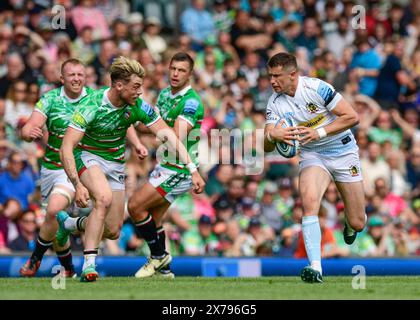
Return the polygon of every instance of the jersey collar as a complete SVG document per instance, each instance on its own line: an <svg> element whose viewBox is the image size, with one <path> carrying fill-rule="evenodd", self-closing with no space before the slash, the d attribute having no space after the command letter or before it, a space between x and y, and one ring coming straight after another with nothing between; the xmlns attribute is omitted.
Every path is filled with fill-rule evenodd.
<svg viewBox="0 0 420 320"><path fill-rule="evenodd" d="M85 87L83 87L82 91L79 97L74 99L71 98L67 96L64 90L64 86L62 86L60 92L60 97L64 97L68 102L72 103L76 103L80 100L87 95L87 92Z"/></svg>
<svg viewBox="0 0 420 320"><path fill-rule="evenodd" d="M170 90L170 98L173 99L180 95L182 96L186 94L188 91L189 90L191 89L191 85L189 85L183 89L175 94L173 95Z"/></svg>
<svg viewBox="0 0 420 320"><path fill-rule="evenodd" d="M107 90L106 88L103 94L102 105L107 105L111 106L111 108L117 109L121 109L113 105L109 99L108 94L108 93L110 89L111 88L107 88Z"/></svg>

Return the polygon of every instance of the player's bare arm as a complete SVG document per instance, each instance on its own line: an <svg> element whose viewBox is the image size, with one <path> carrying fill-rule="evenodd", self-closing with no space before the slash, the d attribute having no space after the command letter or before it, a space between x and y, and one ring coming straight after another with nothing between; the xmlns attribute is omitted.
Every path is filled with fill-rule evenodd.
<svg viewBox="0 0 420 320"><path fill-rule="evenodd" d="M192 177L193 189L195 193L201 193L204 189L205 183L191 159L184 145L178 138L174 131L161 119L160 119L148 128L163 142L167 142L168 146L171 150L170 151L179 155L180 160L184 163L186 163Z"/></svg>
<svg viewBox="0 0 420 320"><path fill-rule="evenodd" d="M340 133L358 124L359 122L359 118L357 114L353 108L346 100L342 98L337 104L335 108L331 112L337 116L337 117L333 122L326 126L320 129L314 129L309 127L299 126L297 128L299 131L300 141L302 145L304 145L312 141L317 140L327 135L332 135Z"/></svg>
<svg viewBox="0 0 420 320"><path fill-rule="evenodd" d="M190 132L193 128L193 127L190 123L185 120L181 118L177 118L177 120L175 121L173 129L177 137L180 141L184 141L187 137Z"/></svg>
<svg viewBox="0 0 420 320"><path fill-rule="evenodd" d="M130 144L135 148L138 158L141 160L145 159L148 155L148 151L146 147L142 144L138 137L136 130L133 125L128 128L126 136Z"/></svg>
<svg viewBox="0 0 420 320"><path fill-rule="evenodd" d="M43 128L45 124L47 119L45 115L39 112L35 111L34 111L25 125L22 129L22 137L25 141L29 142L33 142L32 141L43 137Z"/></svg>
<svg viewBox="0 0 420 320"><path fill-rule="evenodd" d="M73 128L69 127L63 139L62 145L60 149L60 158L64 167L64 169L69 179L74 186L76 191L75 195L75 199L76 203L79 207L87 207L89 198L89 194L88 190L84 187L79 178L76 167L75 159L73 153L74 149L84 136L84 132L77 130Z"/></svg>

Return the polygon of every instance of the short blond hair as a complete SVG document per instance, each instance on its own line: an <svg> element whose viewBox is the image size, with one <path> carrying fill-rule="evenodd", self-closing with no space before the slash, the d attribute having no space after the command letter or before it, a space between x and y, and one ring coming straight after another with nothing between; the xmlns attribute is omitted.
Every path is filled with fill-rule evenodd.
<svg viewBox="0 0 420 320"><path fill-rule="evenodd" d="M127 81L128 82L133 74L143 79L144 79L145 75L145 70L141 64L138 61L121 56L120 56L114 60L110 67L110 72L111 80L112 84L119 80Z"/></svg>

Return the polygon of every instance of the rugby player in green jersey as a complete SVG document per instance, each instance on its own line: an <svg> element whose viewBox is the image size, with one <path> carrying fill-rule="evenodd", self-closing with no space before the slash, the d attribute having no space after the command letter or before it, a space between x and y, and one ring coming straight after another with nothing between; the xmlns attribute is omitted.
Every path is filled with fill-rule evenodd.
<svg viewBox="0 0 420 320"><path fill-rule="evenodd" d="M43 205L46 209L45 219L40 229L35 248L30 258L20 269L20 276L31 277L35 275L41 263L44 254L52 245L64 269L66 278L75 276L69 240L61 246L54 240L58 225L55 217L59 211L66 209L72 203L74 196L74 189L67 177L59 157L59 150L63 136L76 106L83 97L90 93L91 89L85 87L85 67L78 59L69 59L61 65L61 81L63 86L52 90L43 95L36 105L34 111L22 130L22 138L29 142L43 137L43 128L45 124L48 131L48 140L41 168L41 193Z"/></svg>
<svg viewBox="0 0 420 320"><path fill-rule="evenodd" d="M106 89L98 90L84 98L73 115L70 125L65 134L60 151L60 156L67 174L75 189L75 203L81 207L86 207L91 197L95 206L85 222L85 247L84 254L85 258L82 270L81 281L90 282L96 280L99 276L96 270L95 260L98 253L98 247L102 238L117 239L123 222L125 198L124 168L125 138L127 130L131 125L139 122L144 124L160 139L165 141L165 145L173 152L178 154L182 162L187 164L193 172L192 181L196 192L202 192L205 184L197 170L192 169L194 165L184 145L180 143L174 132L161 118L149 104L138 97L142 94L142 86L145 73L141 64L134 60L123 57L116 58L110 67L111 87ZM169 254L164 253L155 259L155 267L159 269L169 264L172 258ZM73 152L77 145L77 152Z"/></svg>
<svg viewBox="0 0 420 320"><path fill-rule="evenodd" d="M201 124L204 114L204 108L200 97L196 91L191 88L190 79L193 73L194 60L186 53L179 52L172 57L169 67L169 74L170 86L161 91L156 107L164 121L173 128L177 136L185 145L194 163L187 165L178 159L168 157L164 154L150 176L149 182L144 185L131 196L128 203L128 209L131 216L136 223L137 229L146 240L152 253L146 264L137 271L135 277L149 277L155 274L171 278L175 277L168 265L162 268L157 268L156 258L166 253L165 248L165 234L162 224L163 216L177 196L189 191L193 184L190 172L196 171L198 164L198 146Z"/></svg>

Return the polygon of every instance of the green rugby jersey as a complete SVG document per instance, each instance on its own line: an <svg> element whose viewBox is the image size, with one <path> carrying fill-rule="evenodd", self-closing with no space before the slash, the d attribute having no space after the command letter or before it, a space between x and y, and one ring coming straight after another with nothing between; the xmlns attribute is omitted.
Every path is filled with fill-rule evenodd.
<svg viewBox="0 0 420 320"><path fill-rule="evenodd" d="M74 113L71 120L70 127L85 132L84 136L78 145L77 150L84 150L101 157L105 160L124 163L126 134L128 128L133 124L139 121L143 123L147 126L154 124L160 118L151 105L139 98L134 106L126 105L122 107L118 108L112 105L107 95L109 88L105 88L95 91L81 100L77 109Z"/></svg>
<svg viewBox="0 0 420 320"><path fill-rule="evenodd" d="M180 118L188 122L193 127L189 134L190 139L186 138L183 142L193 162L198 166L198 145L201 125L204 115L204 107L201 99L197 92L190 87L192 86L188 86L174 95L172 95L170 86L162 90L158 98L157 107L162 118L172 129L177 118ZM180 161L174 157L165 157L164 153L161 165L176 171L184 173L189 173L188 169Z"/></svg>
<svg viewBox="0 0 420 320"><path fill-rule="evenodd" d="M60 87L49 91L42 96L35 106L34 111L40 112L42 114L47 118L46 125L49 135L45 155L41 165L48 169L55 170L62 169L63 167L59 156L59 152L65 132L76 107L81 99L92 92L93 90L87 87L83 88L81 96L76 99L71 99L65 95L64 87Z"/></svg>

